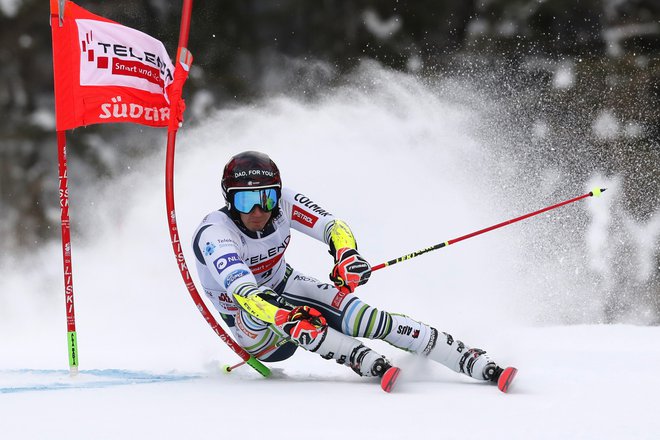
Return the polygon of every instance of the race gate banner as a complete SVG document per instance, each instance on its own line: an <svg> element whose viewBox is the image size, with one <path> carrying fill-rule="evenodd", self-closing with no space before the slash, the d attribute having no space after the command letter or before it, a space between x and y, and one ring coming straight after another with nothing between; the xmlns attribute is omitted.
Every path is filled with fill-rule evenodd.
<svg viewBox="0 0 660 440"><path fill-rule="evenodd" d="M147 34L93 14L68 0L65 7L63 23L61 27L57 14L51 15L57 130L62 131L77 127L100 123L128 122L157 127L167 127L170 121L170 102L167 94L174 79L174 67L162 43Z"/></svg>

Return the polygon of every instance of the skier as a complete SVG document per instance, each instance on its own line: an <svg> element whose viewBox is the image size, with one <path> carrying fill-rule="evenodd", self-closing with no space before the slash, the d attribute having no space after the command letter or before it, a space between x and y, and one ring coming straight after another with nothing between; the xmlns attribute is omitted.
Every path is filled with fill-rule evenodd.
<svg viewBox="0 0 660 440"><path fill-rule="evenodd" d="M371 271L369 263L358 253L356 241L349 226L302 193L283 187L277 166L266 154L248 150L232 157L224 168L221 185L226 207L206 215L194 234L193 245L200 280L206 294L220 314L239 344L248 352L264 362L277 362L291 357L298 346L349 367L359 375L380 377L383 390L390 391L400 371L385 358L355 338L381 339L396 347L428 358L475 379L496 383L502 391L506 391L516 372L516 368L501 369L483 350L468 347L448 334L404 315L379 310L365 303L353 291L368 281ZM299 272L286 263L284 255L290 241L291 228L326 243L335 262L329 277L334 285L321 282Z"/></svg>

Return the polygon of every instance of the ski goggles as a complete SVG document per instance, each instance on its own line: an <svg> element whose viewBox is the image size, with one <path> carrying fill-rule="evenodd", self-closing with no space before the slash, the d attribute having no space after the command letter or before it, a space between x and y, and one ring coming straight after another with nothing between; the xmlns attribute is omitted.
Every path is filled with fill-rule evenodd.
<svg viewBox="0 0 660 440"><path fill-rule="evenodd" d="M256 204L258 206L264 211L269 212L276 208L278 201L278 191L274 188L266 188L268 189L247 190L243 190L235 192L233 198L233 204L236 210L244 214L249 214Z"/></svg>

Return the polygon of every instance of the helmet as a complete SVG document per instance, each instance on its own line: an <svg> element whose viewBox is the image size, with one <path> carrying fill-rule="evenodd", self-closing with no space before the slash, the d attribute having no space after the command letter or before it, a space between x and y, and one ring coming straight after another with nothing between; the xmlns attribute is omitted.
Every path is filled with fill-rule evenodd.
<svg viewBox="0 0 660 440"><path fill-rule="evenodd" d="M233 156L225 166L221 183L222 191L228 207L233 211L233 196L232 192L243 190L249 190L267 188L275 188L279 199L282 187L279 170L274 162L266 154L254 151L246 151Z"/></svg>

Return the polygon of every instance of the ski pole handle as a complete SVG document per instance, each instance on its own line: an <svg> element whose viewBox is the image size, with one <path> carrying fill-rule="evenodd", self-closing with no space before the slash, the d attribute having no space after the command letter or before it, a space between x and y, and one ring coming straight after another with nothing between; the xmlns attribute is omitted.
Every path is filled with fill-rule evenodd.
<svg viewBox="0 0 660 440"><path fill-rule="evenodd" d="M418 256L450 245L485 233L508 225L528 218L563 206L586 198L594 196L599 197L607 188L595 188L590 192L582 195L538 210L488 227L465 235L457 238L434 245L411 253L388 261L371 267L372 272Z"/></svg>

